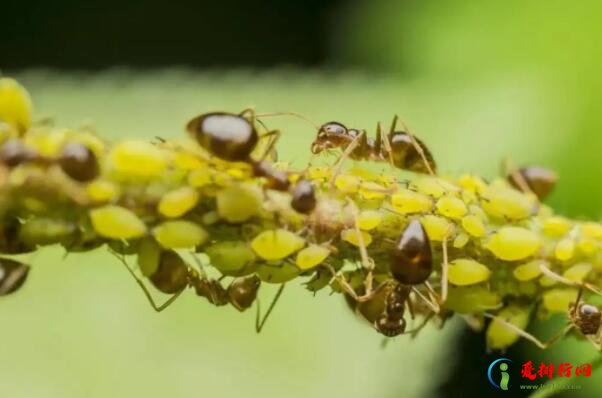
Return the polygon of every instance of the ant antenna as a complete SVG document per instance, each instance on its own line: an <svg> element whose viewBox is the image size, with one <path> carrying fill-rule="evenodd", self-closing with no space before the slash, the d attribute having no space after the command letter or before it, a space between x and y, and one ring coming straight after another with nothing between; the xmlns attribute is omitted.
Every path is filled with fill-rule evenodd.
<svg viewBox="0 0 602 398"><path fill-rule="evenodd" d="M306 122L310 124L317 130L319 130L320 126L308 118L302 115L295 112L289 112L275 112L259 114L255 114L256 118L265 117L289 116L292 116L305 121Z"/></svg>

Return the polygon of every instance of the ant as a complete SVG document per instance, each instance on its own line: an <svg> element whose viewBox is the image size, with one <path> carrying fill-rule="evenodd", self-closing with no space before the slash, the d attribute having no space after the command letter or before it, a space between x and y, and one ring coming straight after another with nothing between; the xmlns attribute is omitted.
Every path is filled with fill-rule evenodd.
<svg viewBox="0 0 602 398"><path fill-rule="evenodd" d="M27 278L30 267L23 263L8 259L2 258L0 261L0 296L7 295L13 293L21 288Z"/></svg>
<svg viewBox="0 0 602 398"><path fill-rule="evenodd" d="M531 192L536 195L539 201L543 200L551 193L555 186L558 178L555 172L546 168L535 166L530 166L528 167L522 167L507 174L507 179L510 184L516 188L526 193Z"/></svg>
<svg viewBox="0 0 602 398"><path fill-rule="evenodd" d="M485 316L523 337L542 349L547 349L573 330L577 330L582 335L586 337L598 351L602 351L602 312L599 307L581 301L583 289L580 287L575 303L570 303L567 313L569 323L556 335L547 341L543 342L524 330L492 314L485 313Z"/></svg>
<svg viewBox="0 0 602 398"><path fill-rule="evenodd" d="M197 258L193 257L199 265L201 272L189 266L178 253L172 250L163 251L160 255L157 270L148 278L156 289L163 293L173 295L159 306L155 301L143 281L128 264L124 254L111 250L110 252L118 258L138 284L152 307L157 312L161 312L171 305L188 287L193 288L198 296L206 298L212 304L216 306L222 306L230 304L238 310L242 312L251 307L253 303L257 301L257 307L255 328L257 333L262 330L284 288L285 284L281 285L267 311L262 318L259 300L257 296L261 283L260 279L255 275L234 278L227 288L223 287L220 281L207 276Z"/></svg>
<svg viewBox="0 0 602 398"><path fill-rule="evenodd" d="M265 159L273 150L280 135L278 130L267 131L263 137L275 136L267 146L264 153L258 161L250 157L259 142L259 135L254 123L258 122L267 130L266 126L259 120L252 109L247 109L239 114L220 112L205 113L192 119L187 125L186 129L198 143L202 147L220 159L233 162L244 162L251 165L254 176L267 178L267 188L282 191L289 191L291 186L287 173L273 168ZM316 201L313 185L305 180L300 180L292 190L293 199L291 205L299 213L308 214L314 209Z"/></svg>
<svg viewBox="0 0 602 398"><path fill-rule="evenodd" d="M356 160L371 160L383 162L389 162L393 166L400 169L421 173L427 173L432 175L436 174L436 165L429 149L423 142L410 133L406 126L402 131L396 130L399 117L395 115L387 135L383 137L383 129L381 123L377 123L375 139L369 138L365 130L349 129L342 124L335 121L326 123L320 126L316 137L311 146L311 153L317 154L325 150L336 148L342 148L349 157Z"/></svg>

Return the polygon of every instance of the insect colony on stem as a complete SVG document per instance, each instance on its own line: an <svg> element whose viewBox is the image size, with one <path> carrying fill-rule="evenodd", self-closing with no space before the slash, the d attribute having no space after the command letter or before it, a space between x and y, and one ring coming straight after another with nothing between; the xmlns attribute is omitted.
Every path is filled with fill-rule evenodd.
<svg viewBox="0 0 602 398"><path fill-rule="evenodd" d="M241 311L257 305L256 330L261 330L288 280L306 278L306 287L314 293L326 287L344 295L351 309L384 336L415 335L431 321L441 326L456 313L481 329L488 318L487 341L492 349L505 348L522 336L545 348L549 345L524 332L532 315L566 312L570 322L565 331L576 331L600 346L600 308L584 302L584 295L599 295L602 243L602 225L594 222L578 222L555 215L542 201L555 185L556 175L542 167L505 168L504 176L489 182L468 173L455 180L440 176L431 150L395 118L387 132L378 122L374 139L364 130L348 128L336 121L316 126L316 136L308 151L314 155L338 149L339 159L326 166L310 165L300 172L274 160L279 131L267 129L265 119L276 114L212 112L195 117L185 126L192 140L122 141L109 146L89 131L31 123L29 96L14 80L2 79L0 85L0 183L6 203L1 213L0 248L3 254L27 253L43 245L60 244L70 253L89 250L106 243L140 285L155 310L164 310L189 287L216 306L231 305ZM0 296L21 288L30 270L26 264L3 257L0 261ZM258 294L262 283L278 284L279 289L264 315L260 316ZM344 168L347 159L385 165L379 173L363 167ZM147 285L171 297L159 305ZM414 173L407 179L400 179L400 169ZM137 270L131 266L128 257L136 256Z"/></svg>

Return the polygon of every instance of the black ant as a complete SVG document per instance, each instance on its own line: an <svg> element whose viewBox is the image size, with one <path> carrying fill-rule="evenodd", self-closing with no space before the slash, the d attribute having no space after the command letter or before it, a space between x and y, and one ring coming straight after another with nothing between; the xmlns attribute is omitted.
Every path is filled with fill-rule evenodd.
<svg viewBox="0 0 602 398"><path fill-rule="evenodd" d="M0 259L0 296L7 295L13 293L21 288L27 278L30 267L23 263L8 259Z"/></svg>
<svg viewBox="0 0 602 398"><path fill-rule="evenodd" d="M267 178L267 188L282 191L288 191L291 185L287 173L275 169L265 159L269 153L273 151L276 142L280 135L278 130L268 131L263 137L274 136L259 161L250 157L259 142L259 135L254 125L256 121L264 125L256 116L252 109L248 109L239 114L235 114L223 112L215 112L203 114L192 119L187 125L186 129L201 146L215 156L226 161L245 162L251 165L254 176ZM292 207L298 212L306 214L310 213L315 206L315 193L312 184L301 180L293 190Z"/></svg>
<svg viewBox="0 0 602 398"><path fill-rule="evenodd" d="M209 278L201 269L200 273L185 262L179 254L171 250L165 250L160 255L157 269L148 279L159 292L173 295L162 304L158 305L142 280L128 265L123 254L115 251L111 251L123 264L142 289L153 309L157 312L163 311L173 303L187 287L193 288L198 296L206 298L212 304L216 306L222 306L230 304L241 312L251 307L253 303L257 300L256 332L261 331L281 294L284 288L284 284L281 285L265 315L261 317L260 305L257 296L261 283L260 279L255 275L234 278L225 289L219 280Z"/></svg>
<svg viewBox="0 0 602 398"><path fill-rule="evenodd" d="M544 200L551 192L554 188L558 179L557 174L553 171L543 167L535 166L526 167L520 168L512 172L508 173L507 178L511 185L524 192L531 192L536 195L540 201Z"/></svg>

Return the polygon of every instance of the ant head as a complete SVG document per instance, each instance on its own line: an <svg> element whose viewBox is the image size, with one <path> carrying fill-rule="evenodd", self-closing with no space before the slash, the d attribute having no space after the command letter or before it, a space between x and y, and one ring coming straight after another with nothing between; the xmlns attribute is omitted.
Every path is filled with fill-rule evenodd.
<svg viewBox="0 0 602 398"><path fill-rule="evenodd" d="M338 141L338 139L344 136L347 136L348 132L347 128L341 123L332 121L324 124L319 128L316 138L312 144L311 150L313 154L317 154L324 150L329 149L336 147L334 143Z"/></svg>

